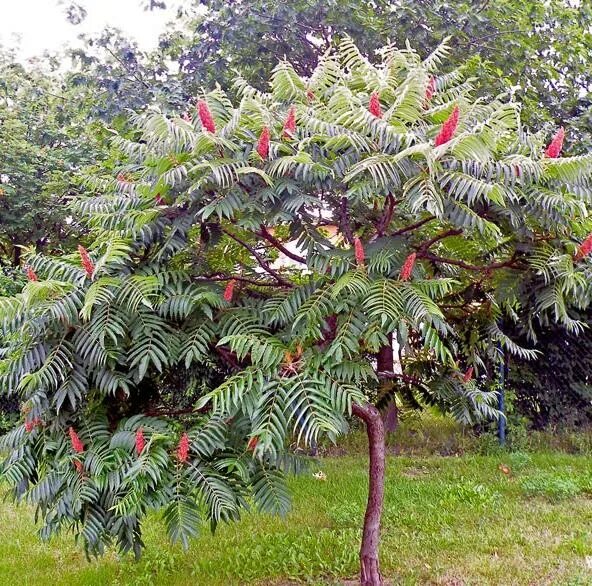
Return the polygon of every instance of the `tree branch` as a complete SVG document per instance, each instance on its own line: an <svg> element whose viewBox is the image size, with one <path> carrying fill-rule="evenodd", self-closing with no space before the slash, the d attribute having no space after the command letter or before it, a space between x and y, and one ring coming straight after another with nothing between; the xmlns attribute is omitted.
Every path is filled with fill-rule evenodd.
<svg viewBox="0 0 592 586"><path fill-rule="evenodd" d="M193 281L200 282L221 282L233 280L250 284L255 286L268 287L278 287L278 283L274 282L268 282L258 281L244 277L236 276L211 275L213 276L193 277Z"/></svg>
<svg viewBox="0 0 592 586"><path fill-rule="evenodd" d="M410 384L419 388L425 391L426 385L421 379L408 375L394 372L390 371L378 371L377 376L381 379L398 379L407 384Z"/></svg>
<svg viewBox="0 0 592 586"><path fill-rule="evenodd" d="M437 242L442 240L448 237L462 234L462 229L450 229L439 234L419 246L418 250L422 252L427 251L431 246Z"/></svg>
<svg viewBox="0 0 592 586"><path fill-rule="evenodd" d="M277 239L270 233L264 225L261 225L260 230L256 234L271 243L275 248L281 252L286 256L297 262L301 263L306 264L306 259L303 257L292 252L288 249Z"/></svg>
<svg viewBox="0 0 592 586"><path fill-rule="evenodd" d="M441 257L427 252L418 252L417 254L418 258L423 258L435 262L457 266L458 266L467 270L476 271L485 271L507 267L513 267L517 260L515 255L511 258L505 261L498 262L489 264L489 265L480 266L453 259Z"/></svg>
<svg viewBox="0 0 592 586"><path fill-rule="evenodd" d="M383 213L378 222L376 227L377 231L377 236L383 236L390 223L391 222L395 206L397 202L390 193L386 196L385 205Z"/></svg>
<svg viewBox="0 0 592 586"><path fill-rule="evenodd" d="M354 241L354 237L353 232L349 223L348 212L348 201L346 197L341 197L340 216L340 221L342 232L345 236L345 240L351 245Z"/></svg>
<svg viewBox="0 0 592 586"><path fill-rule="evenodd" d="M404 234L407 232L412 231L418 228L431 221L437 219L432 216L400 229L392 233L391 236L396 236Z"/></svg>
<svg viewBox="0 0 592 586"><path fill-rule="evenodd" d="M209 404L197 409L193 407L177 410L168 410L158 409L149 410L144 413L146 416L157 417L175 417L183 415L196 414L200 414L205 413L211 410L211 406Z"/></svg>
<svg viewBox="0 0 592 586"><path fill-rule="evenodd" d="M265 259L250 245L226 229L221 227L222 231L250 252L264 270L269 274L275 278L277 282L287 287L293 287L292 283L283 278L277 271L273 269Z"/></svg>

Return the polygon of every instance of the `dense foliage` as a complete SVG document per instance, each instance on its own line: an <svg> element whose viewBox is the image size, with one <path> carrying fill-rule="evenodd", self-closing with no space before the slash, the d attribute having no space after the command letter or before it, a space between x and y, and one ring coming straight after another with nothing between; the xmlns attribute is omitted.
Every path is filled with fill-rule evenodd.
<svg viewBox="0 0 592 586"><path fill-rule="evenodd" d="M446 36L452 36L450 62L460 66L471 55L470 70L483 80L478 90L492 96L511 87L524 108L523 119L532 127L539 128L543 122L569 123L573 134L577 132L586 142L571 146L581 152L590 146L589 128L590 78L589 63L592 51L592 5L587 2L567 2L563 0L487 0L423 1L411 0L364 2L356 0L299 0L287 3L274 0L259 0L252 2L220 2L216 0L202 0L193 3L194 10L185 9L185 17L164 38L160 46L180 63L186 82L229 85L234 69L239 71L262 90L268 73L278 60L287 55L300 74L309 74L316 65L318 56L346 34L352 37L365 54L372 54L387 38L401 48L408 39L426 52L434 50Z"/></svg>
<svg viewBox="0 0 592 586"><path fill-rule="evenodd" d="M15 62L12 54L0 52L0 142L1 146L0 167L0 265L19 268L23 247L32 247L38 250L58 250L66 241L71 231L67 216L67 201L77 193L76 171L96 161L100 154L100 136L88 117L83 102L77 101L78 96L73 88L63 87L58 75L36 67L25 67Z"/></svg>
<svg viewBox="0 0 592 586"><path fill-rule="evenodd" d="M524 361L517 358L512 359L509 370L508 385L514 396L514 405L516 412L526 418L530 425L539 429L549 427L560 429L586 427L592 422L592 387L590 383L590 372L592 367L589 350L592 339L589 327L576 336L567 333L555 325L537 329L537 350L541 353L537 361ZM585 323L590 323L590 312L584 312L577 317Z"/></svg>
<svg viewBox="0 0 592 586"><path fill-rule="evenodd" d="M185 543L205 518L212 524L237 518L250 495L263 510L283 512L289 504L282 473L298 468L300 460L285 450L290 442L305 446L323 434L340 434L353 405L391 389L394 380L419 385L460 418L492 416L494 395L478 383L487 361L496 360L498 345L522 357L533 353L516 345L500 328L503 319L521 322L533 332L538 322L554 321L577 333L582 325L570 315L569 306L586 307L590 292L590 262L576 253L585 231L592 158L557 158L558 140L544 152L548 136L524 133L515 102L473 100L473 87L458 70L438 74L443 47L423 61L414 51L385 47L379 65L373 66L347 38L336 53L325 55L310 78L301 78L286 61L274 68L270 93L261 93L237 77L238 102L232 103L220 88L202 96L189 118L153 110L134 117L134 139L118 136L113 146L126 155L114 178L109 167L87 178L85 197L74 200L71 212L87 224L93 246L60 256L29 254L29 282L19 295L0 299L3 328L2 390L22 401L23 422L3 438L2 447L8 454L1 471L17 497L39 506L43 537L72 526L93 555L114 541L123 550L141 550L141 520L149 510L162 508L171 538ZM391 333L403 348L403 375L377 369L374 356L386 347ZM185 369L183 393L192 402L190 409L172 410L162 384ZM281 252L293 262L277 264ZM475 326L465 337L466 322Z"/></svg>

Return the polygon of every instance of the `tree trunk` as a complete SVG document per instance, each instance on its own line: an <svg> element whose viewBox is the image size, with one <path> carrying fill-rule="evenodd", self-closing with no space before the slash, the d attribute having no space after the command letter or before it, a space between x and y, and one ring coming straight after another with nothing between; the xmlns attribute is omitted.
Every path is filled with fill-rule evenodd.
<svg viewBox="0 0 592 586"><path fill-rule="evenodd" d="M17 268L20 266L21 252L21 248L17 245L13 245L13 267Z"/></svg>
<svg viewBox="0 0 592 586"><path fill-rule="evenodd" d="M381 347L377 355L377 372L394 372L394 357L392 345L392 333L387 335L388 340L388 344Z"/></svg>
<svg viewBox="0 0 592 586"><path fill-rule="evenodd" d="M393 340L392 332L387 335L388 339L388 343L381 348L376 356L377 360L377 373L385 372L390 373L394 372L394 363ZM395 397L393 396L388 403L383 416L383 420L386 432L391 433L395 431L398 425L398 409L397 409Z"/></svg>
<svg viewBox="0 0 592 586"><path fill-rule="evenodd" d="M382 579L379 568L379 555L380 527L384 496L385 456L385 437L383 421L379 410L371 404L354 404L352 410L354 415L363 420L366 425L369 445L369 493L364 522L363 533L360 551L360 582L362 586L382 586Z"/></svg>

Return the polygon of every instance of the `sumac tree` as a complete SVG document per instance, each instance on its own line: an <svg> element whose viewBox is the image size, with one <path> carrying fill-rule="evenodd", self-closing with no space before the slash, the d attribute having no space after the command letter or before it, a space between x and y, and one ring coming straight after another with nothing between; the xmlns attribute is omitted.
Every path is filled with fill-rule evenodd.
<svg viewBox="0 0 592 586"><path fill-rule="evenodd" d="M501 98L490 102L472 99L473 85L459 70L438 73L445 46L423 59L411 49L384 48L375 66L346 38L337 51L324 55L310 78L300 77L288 62L278 63L265 94L238 77L234 88L241 99L233 104L220 88L199 96L187 115L150 111L134 117L134 140L119 135L114 142L124 161L116 176L95 174L87 180L88 194L73 203L73 215L89 228L89 245L62 257L28 256L30 281L20 295L0 299L3 329L2 388L22 401L23 421L1 441L7 456L1 471L17 497L38 506L45 536L73 526L90 553L97 554L114 541L122 551L141 549L141 521L148 511L162 508L171 539L187 543L205 517L211 524L236 519L251 497L262 510L284 512L289 505L284 472L299 468L301 462L287 447L344 432L348 415L359 416L367 425L370 447L369 497L360 555L362 584L379 585L378 549L385 466L383 422L373 401L404 384L422 389L459 418L493 417L495 395L480 385L487 364L498 359L499 347L522 356L533 356L503 333L504 321L520 321L528 332L539 321L552 320L577 333L583 325L571 317L569 306L586 307L590 292L590 264L580 244L590 227L587 219L592 157L560 158L561 134L548 147L549 137L529 134L521 127L519 105ZM394 371L393 339L401 349L402 374ZM169 392L179 385L184 407L176 410Z"/></svg>

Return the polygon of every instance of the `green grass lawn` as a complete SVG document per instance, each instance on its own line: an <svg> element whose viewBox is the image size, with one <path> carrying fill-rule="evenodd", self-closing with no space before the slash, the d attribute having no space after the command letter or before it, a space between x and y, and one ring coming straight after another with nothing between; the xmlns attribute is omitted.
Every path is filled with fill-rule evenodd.
<svg viewBox="0 0 592 586"><path fill-rule="evenodd" d="M427 457L423 458L395 457L389 459L386 504L383 522L382 568L392 584L483 584L592 585L592 568L587 565L587 556L592 556L592 458L577 455L516 453L496 456ZM4 502L0 506L0 585L9 585L156 585L205 585L310 583L315 584L337 584L354 577L357 570L357 551L366 493L365 457L323 459L310 471L324 470L327 481L315 480L311 474L293 479L294 511L285 519L251 514L239 524L220 527L214 537L206 530L187 552L168 544L160 522L154 518L145 529L147 551L140 562L110 554L98 561L87 562L68 534L48 545L37 540L31 510ZM500 463L511 467L509 476L500 470Z"/></svg>

